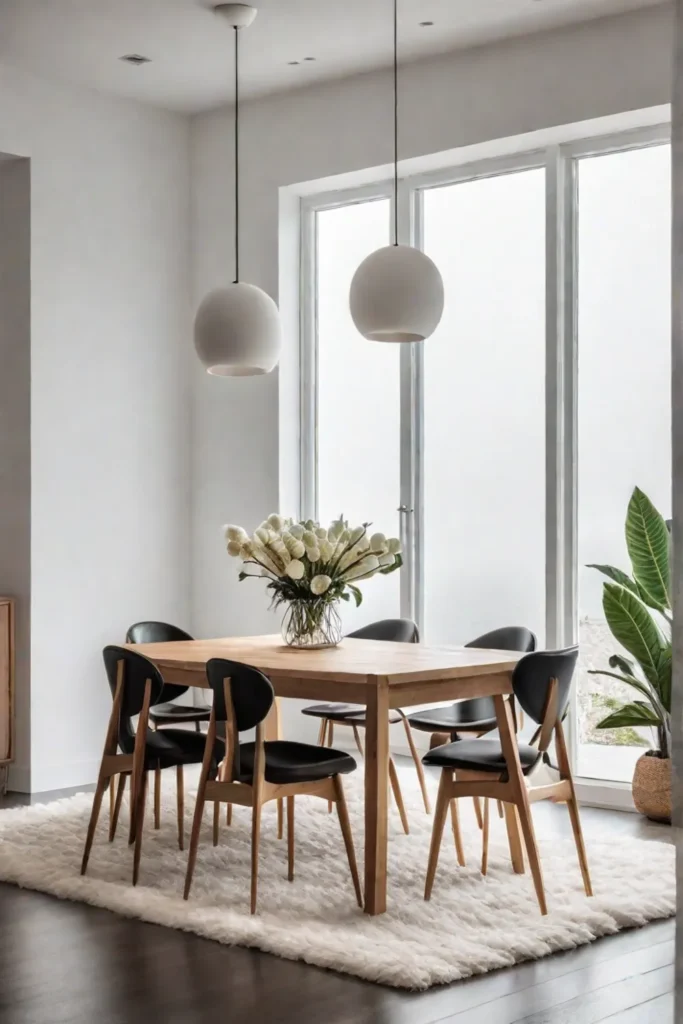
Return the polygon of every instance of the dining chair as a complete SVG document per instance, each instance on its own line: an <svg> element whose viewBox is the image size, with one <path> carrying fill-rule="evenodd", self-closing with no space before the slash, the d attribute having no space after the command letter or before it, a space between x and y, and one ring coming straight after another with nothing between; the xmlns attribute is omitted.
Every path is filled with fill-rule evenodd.
<svg viewBox="0 0 683 1024"><path fill-rule="evenodd" d="M210 708L207 704L198 706L173 703L190 689L187 685L170 684L165 683L160 703L150 709L150 720L154 728L189 723L193 723L197 732L201 731L201 722L209 722ZM126 635L126 643L135 644L161 643L194 640L192 636L178 627L167 623L154 621L142 621L130 626Z"/></svg>
<svg viewBox="0 0 683 1024"><path fill-rule="evenodd" d="M497 799L505 804L510 850L515 870L524 870L518 866L521 855L517 822L521 825L541 914L547 914L542 872L529 804L546 799L567 803L586 895L593 895L576 794L562 724L570 699L572 680L578 656L578 645L561 650L528 653L519 661L512 673L512 689L517 702L538 728L529 745L515 737L522 773L508 771L509 760L500 739L460 740L431 750L423 759L424 763L442 768L435 813L425 888L425 899L430 900L448 806L459 798L475 795ZM554 735L560 781L528 789L527 783L546 756ZM484 842L481 873L487 873L489 816L487 800L484 824ZM514 743L507 753L514 755Z"/></svg>
<svg viewBox="0 0 683 1024"><path fill-rule="evenodd" d="M422 710L407 716L407 729L430 733L430 749L446 743L458 741L462 734L480 737L496 729L497 723L494 700L491 696L461 700L449 706ZM527 627L510 626L496 629L480 636L466 644L467 648L524 652L524 654L536 650L537 638ZM474 807L479 827L483 829L483 817L480 799L474 799Z"/></svg>
<svg viewBox="0 0 683 1024"><path fill-rule="evenodd" d="M366 724L366 710L363 705L344 703L325 703L304 708L302 714L322 719L317 743L332 745L335 725L351 727L358 750L363 756L363 749L359 732ZM419 629L411 619L385 619L370 624L348 634L349 638L412 643L419 643ZM416 768L426 813L430 813L431 808L422 765L405 713L400 709L390 709L389 724L403 723L412 757ZM390 756L389 763L390 782L405 833L409 834L409 826L395 764Z"/></svg>
<svg viewBox="0 0 683 1024"><path fill-rule="evenodd" d="M129 845L134 844L133 886L138 880L149 771L154 771L159 776L162 769L176 767L177 784L178 844L182 851L184 844L184 765L204 762L207 737L188 730L172 729L153 731L148 728L150 708L161 699L165 685L162 677L155 665L145 657L124 647L108 646L103 651L104 663L113 698L113 703L92 808L80 873L86 872L104 793L112 779L118 776L119 780L109 833L110 842L114 840L126 778L131 778ZM212 746L212 753L216 758L216 769L225 743L217 740ZM131 720L139 715L136 728Z"/></svg>
<svg viewBox="0 0 683 1024"><path fill-rule="evenodd" d="M356 769L356 761L350 755L327 747L282 740L265 741L264 723L276 698L270 679L257 669L244 664L222 659L210 659L206 666L207 678L214 697L197 795L183 899L189 898L195 866L205 802L214 802L213 845L217 846L220 802L252 807L251 886L251 914L256 912L261 811L264 804L273 800L287 799L288 879L292 882L294 875L294 802L296 796L311 795L336 803L338 815L358 905L362 907L362 897L351 829L341 776ZM225 731L225 755L222 759L217 777L215 745L219 726ZM240 743L239 734L256 729L254 742Z"/></svg>

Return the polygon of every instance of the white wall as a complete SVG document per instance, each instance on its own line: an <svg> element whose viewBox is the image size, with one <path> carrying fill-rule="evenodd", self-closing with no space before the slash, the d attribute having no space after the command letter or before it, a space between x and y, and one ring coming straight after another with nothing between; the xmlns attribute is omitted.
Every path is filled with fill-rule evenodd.
<svg viewBox="0 0 683 1024"><path fill-rule="evenodd" d="M189 224L188 127L182 117L42 81L0 65L0 151L31 158L32 248L31 346L32 560L31 631L31 764L24 757L13 774L14 787L28 788L37 791L89 782L96 776L110 700L101 661L102 646L123 639L126 626L137 618L155 617L188 623L189 328L188 279Z"/></svg>
<svg viewBox="0 0 683 1024"><path fill-rule="evenodd" d="M670 102L672 13L667 6L453 54L407 66L401 72L401 155L409 158ZM292 460L290 451L279 452L278 375L234 381L209 378L195 366L194 389L192 554L193 628L198 635L257 632L278 627L266 610L266 597L257 585L238 584L234 567L223 554L219 527L225 520L252 526L278 506L279 487L292 492L292 480L283 480L280 459ZM278 297L278 281L296 282L292 261L278 266L279 187L383 165L391 156L390 73L381 71L297 92L256 100L246 106L242 120L243 190L242 194L243 276ZM223 109L193 118L192 132L193 303L231 273L231 111ZM287 416L295 413L290 372L298 342L291 293L280 296L287 308L284 365L287 370Z"/></svg>

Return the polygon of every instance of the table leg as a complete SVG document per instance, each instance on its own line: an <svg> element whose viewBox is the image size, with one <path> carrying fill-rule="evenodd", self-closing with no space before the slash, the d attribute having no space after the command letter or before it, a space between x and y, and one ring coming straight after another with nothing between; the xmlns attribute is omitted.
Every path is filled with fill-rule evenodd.
<svg viewBox="0 0 683 1024"><path fill-rule="evenodd" d="M380 679L368 688L366 724L365 765L365 913L376 915L386 912L388 801L389 749L389 692L386 680Z"/></svg>

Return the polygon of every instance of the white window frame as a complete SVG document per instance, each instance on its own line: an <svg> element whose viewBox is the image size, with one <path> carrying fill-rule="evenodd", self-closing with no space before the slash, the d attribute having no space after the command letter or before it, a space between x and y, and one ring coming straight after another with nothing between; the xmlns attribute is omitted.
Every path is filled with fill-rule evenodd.
<svg viewBox="0 0 683 1024"><path fill-rule="evenodd" d="M648 125L577 139L568 125L567 141L511 151L507 145L505 155L449 165L438 171L399 177L399 239L422 248L423 199L425 190L544 166L546 173L546 648L566 646L578 641L578 506L577 481L578 393L578 347L577 324L578 282L576 240L578 210L576 163L582 158L664 144L671 141L670 123ZM384 176L373 184L318 193L301 197L300 376L300 505L302 517L317 518L318 500L317 476L318 434L317 401L318 370L317 271L317 212L376 199L392 199L392 179ZM421 473L423 444L423 347L418 344L401 346L401 505L409 510L404 523L404 545L415 557L407 559L400 611L424 624L424 601L421 575L424 564L424 493ZM578 778L579 791L585 800L603 806L632 807L629 784ZM574 698L568 737L572 764L577 762L576 702Z"/></svg>

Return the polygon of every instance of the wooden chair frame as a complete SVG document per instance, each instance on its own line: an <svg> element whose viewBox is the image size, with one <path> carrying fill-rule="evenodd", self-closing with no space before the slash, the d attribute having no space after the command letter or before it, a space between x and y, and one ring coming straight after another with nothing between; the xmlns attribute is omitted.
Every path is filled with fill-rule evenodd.
<svg viewBox="0 0 683 1024"><path fill-rule="evenodd" d="M120 810L127 776L131 778L129 844L134 846L133 885L137 885L138 880L149 772L144 769L152 680L146 679L143 703L137 724L134 750L132 754L118 754L118 734L124 682L125 663L122 658L117 665L117 683L101 761L81 867L81 876L86 873L105 790L110 790L110 819L109 842L115 839ZM181 851L184 847L184 778L183 765L179 764L177 770L178 843ZM160 787L161 771L158 767L155 771L155 828L160 828ZM114 799L114 780L119 775L118 785Z"/></svg>
<svg viewBox="0 0 683 1024"><path fill-rule="evenodd" d="M537 734L539 754L547 752L554 734L560 778L558 782L530 789L524 776L505 771L496 777L494 773L456 770L443 767L439 786L425 886L425 901L431 897L446 816L450 804L457 849L458 841L457 809L453 811L458 799L464 797L484 797L482 874L486 874L488 863L489 818L488 803L489 797L503 803L513 870L517 873L524 873L524 860L519 830L521 826L532 876L541 913L548 914L541 866L530 808L531 804L546 799L567 803L585 891L588 897L593 893L575 789L561 720L558 714L558 682L554 678L550 683L542 722ZM501 744L507 765L515 763L514 748L510 749L513 733L506 735L501 730ZM459 864L463 862L458 852Z"/></svg>
<svg viewBox="0 0 683 1024"><path fill-rule="evenodd" d="M271 800L287 801L288 880L292 882L294 875L294 800L296 796L307 795L316 796L336 804L340 824L358 905L363 908L363 900L347 806L340 775L313 782L274 784L265 779L266 754L265 747L265 719L256 726L254 766L252 784L240 782L234 778L234 757L239 738L231 690L231 678L225 677L223 686L226 711L225 738L226 743L225 756L219 767L218 777L214 780L209 779L216 737L215 708L212 708L194 815L184 893L185 901L189 898L196 861L204 809L207 801L214 804L213 827L213 846L217 845L221 803L252 807L252 833L250 910L253 915L256 911L258 886L258 866L262 806Z"/></svg>

